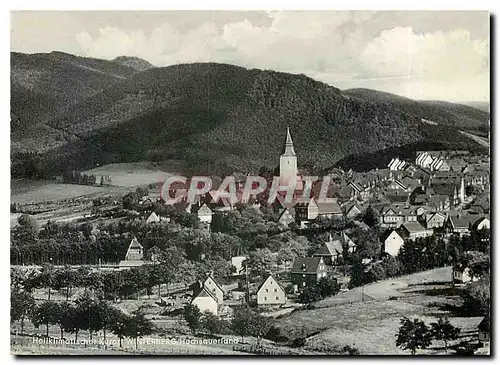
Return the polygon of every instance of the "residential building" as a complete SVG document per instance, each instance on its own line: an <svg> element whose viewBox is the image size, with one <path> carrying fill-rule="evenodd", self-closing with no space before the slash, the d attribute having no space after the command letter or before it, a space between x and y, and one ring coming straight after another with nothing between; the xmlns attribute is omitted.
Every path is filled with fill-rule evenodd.
<svg viewBox="0 0 500 365"><path fill-rule="evenodd" d="M212 294L216 299L219 305L223 303L224 292L221 285L217 283L214 278L210 275L203 281L202 286L204 288Z"/></svg>
<svg viewBox="0 0 500 365"><path fill-rule="evenodd" d="M321 257L300 257L295 259L291 272L291 280L293 284L299 287L303 287L316 283L320 279L327 276L328 269L326 265Z"/></svg>
<svg viewBox="0 0 500 365"><path fill-rule="evenodd" d="M144 251L143 246L139 243L135 237L131 241L129 246L124 260L120 261L119 266L121 268L126 268L142 266L145 263L143 259L144 255Z"/></svg>
<svg viewBox="0 0 500 365"><path fill-rule="evenodd" d="M445 214L438 212L434 213L431 213L427 214L425 218L426 226L428 229L441 228L443 227L447 217Z"/></svg>
<svg viewBox="0 0 500 365"><path fill-rule="evenodd" d="M242 264L247 258L244 256L234 256L236 257L232 257L231 262L232 264L235 268L236 269L234 275L238 275L241 274L242 270Z"/></svg>
<svg viewBox="0 0 500 365"><path fill-rule="evenodd" d="M474 281L478 281L479 279L478 277L474 276L470 268L462 265L463 264L458 264L453 267L452 273L453 277L452 279L454 284L463 284Z"/></svg>
<svg viewBox="0 0 500 365"><path fill-rule="evenodd" d="M151 223L158 223L160 222L160 218L158 216L155 212L152 212L148 217L146 221L146 223L150 224Z"/></svg>
<svg viewBox="0 0 500 365"><path fill-rule="evenodd" d="M295 210L297 220L302 221L306 221L313 220L317 218L319 214L319 210L318 206L315 201L312 197L308 203L300 203L296 204L294 208Z"/></svg>
<svg viewBox="0 0 500 365"><path fill-rule="evenodd" d="M215 315L218 315L218 310L219 304L216 297L209 291L206 288L202 287L195 292L192 299L191 304L198 307L202 313L207 312L207 311Z"/></svg>
<svg viewBox="0 0 500 365"><path fill-rule="evenodd" d="M387 229L382 236L381 240L382 242L382 252L383 252L392 256L397 256L401 247L403 246L404 242L403 237L399 234L397 230L393 229Z"/></svg>
<svg viewBox="0 0 500 365"><path fill-rule="evenodd" d="M261 283L257 290L257 303L259 306L264 305L281 305L286 304L287 299L285 291L281 284L275 279L273 275L269 274L265 280Z"/></svg>
<svg viewBox="0 0 500 365"><path fill-rule="evenodd" d="M465 235L469 235L472 229L474 229L474 224L479 221L485 218L474 214L470 214L466 215L459 214L457 215L450 215L446 221L444 225L446 232L459 234L460 236ZM489 225L489 219L486 223L486 220L481 226L485 225Z"/></svg>
<svg viewBox="0 0 500 365"><path fill-rule="evenodd" d="M284 209L283 209L279 216L278 221L278 222L286 227L288 227L290 223L295 222L295 212L293 208L286 208Z"/></svg>
<svg viewBox="0 0 500 365"><path fill-rule="evenodd" d="M398 232L403 238L407 239L414 240L418 238L423 238L428 237L433 235L433 230L424 227L418 222L408 222L410 223L405 223L401 225Z"/></svg>
<svg viewBox="0 0 500 365"><path fill-rule="evenodd" d="M198 219L201 221L199 222L210 224L212 221L212 215L213 213L211 209L205 203L198 209L197 213Z"/></svg>

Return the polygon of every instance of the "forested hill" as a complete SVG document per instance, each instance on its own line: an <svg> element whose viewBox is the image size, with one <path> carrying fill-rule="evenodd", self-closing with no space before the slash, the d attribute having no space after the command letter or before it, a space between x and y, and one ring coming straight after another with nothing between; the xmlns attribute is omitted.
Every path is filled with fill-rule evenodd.
<svg viewBox="0 0 500 365"><path fill-rule="evenodd" d="M411 99L388 93L374 90L359 88L361 89L352 89L344 90L343 93L364 100L368 100L378 103L388 103L406 112L439 124L456 126L456 127L473 131L486 132L489 128L489 122L490 116L488 112L471 106L448 102L427 100L421 101L416 101Z"/></svg>
<svg viewBox="0 0 500 365"><path fill-rule="evenodd" d="M392 147L404 148L422 141L440 142L445 147L479 149L475 143L458 133L456 126L432 125L421 122L421 116L407 112L396 103L380 103L346 94L336 88L304 76L211 63L194 63L145 70L124 75L103 89L89 94L43 123L50 131L57 131L59 140L50 145L51 134L24 142L19 138L13 151L13 174L25 176L34 165L38 173L55 173L68 168L89 168L108 163L146 160L153 161L180 160L189 171L201 173L229 173L235 171L256 172L261 166L272 167L277 166L282 151L286 128L290 127L300 165L319 168L330 166L347 155L369 153ZM35 157L18 153L45 149L49 151ZM103 77L108 78L110 73L103 73Z"/></svg>

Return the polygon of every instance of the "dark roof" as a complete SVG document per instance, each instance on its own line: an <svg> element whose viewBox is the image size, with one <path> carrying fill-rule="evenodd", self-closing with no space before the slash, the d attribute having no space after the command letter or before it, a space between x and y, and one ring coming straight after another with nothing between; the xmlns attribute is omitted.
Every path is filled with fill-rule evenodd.
<svg viewBox="0 0 500 365"><path fill-rule="evenodd" d="M390 228L388 229L386 229L382 234L380 238L380 239L383 243L392 233L394 230L399 236L399 234L396 229Z"/></svg>
<svg viewBox="0 0 500 365"><path fill-rule="evenodd" d="M318 206L319 214L342 214L342 210L340 206L337 202L328 203L324 203L316 202L317 206Z"/></svg>
<svg viewBox="0 0 500 365"><path fill-rule="evenodd" d="M489 314L487 317L486 315L480 323L479 322L478 329L485 332L490 332L490 321Z"/></svg>
<svg viewBox="0 0 500 365"><path fill-rule="evenodd" d="M450 216L449 218L454 228L468 228L472 225L473 225L478 221L483 218L484 218L484 216L472 215L464 215L460 216Z"/></svg>
<svg viewBox="0 0 500 365"><path fill-rule="evenodd" d="M203 282L203 284L210 278L219 288L222 291L224 291L222 287L217 280L215 280L213 276L209 275L210 276L207 276Z"/></svg>
<svg viewBox="0 0 500 365"><path fill-rule="evenodd" d="M194 292L193 295L193 300L197 297L209 297L213 299L217 302L217 298L204 287L203 287Z"/></svg>
<svg viewBox="0 0 500 365"><path fill-rule="evenodd" d="M321 257L299 257L295 259L291 272L292 273L313 273L313 274L317 273L317 269L321 259Z"/></svg>
<svg viewBox="0 0 500 365"><path fill-rule="evenodd" d="M410 233L415 232L419 232L426 231L427 229L417 222L410 222L402 224L402 228L403 227Z"/></svg>

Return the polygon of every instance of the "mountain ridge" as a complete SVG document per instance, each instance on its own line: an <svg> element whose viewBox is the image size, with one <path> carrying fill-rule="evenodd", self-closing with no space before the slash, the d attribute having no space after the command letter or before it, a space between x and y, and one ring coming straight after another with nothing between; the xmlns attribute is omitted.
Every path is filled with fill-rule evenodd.
<svg viewBox="0 0 500 365"><path fill-rule="evenodd" d="M412 114L394 102L382 102L344 92L334 87L305 76L267 70L249 69L228 64L206 63L191 63L151 69L139 72L127 66L123 79L114 82L94 92L61 109L39 124L52 131L45 136L41 132L30 140L16 136L13 140L13 173L24 177L32 167L50 174L60 173L63 168L84 169L115 162L182 160L191 171L201 173L242 171L255 172L262 166L275 167L281 153L283 136L288 125L291 130L301 165L313 168L324 168L332 165L348 156L407 146L426 141L456 148L481 149L476 144L456 131L456 124L430 125L423 123L419 114ZM59 143L52 142L54 132L60 139ZM79 68L77 75L91 71ZM121 67L104 63L100 67ZM87 67L89 60L80 60ZM35 102L41 98L34 95Z"/></svg>

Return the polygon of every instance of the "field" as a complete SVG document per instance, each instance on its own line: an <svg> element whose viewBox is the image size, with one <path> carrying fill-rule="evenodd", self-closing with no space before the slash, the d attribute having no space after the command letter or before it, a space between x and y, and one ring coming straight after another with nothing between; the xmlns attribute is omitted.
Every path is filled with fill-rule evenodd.
<svg viewBox="0 0 500 365"><path fill-rule="evenodd" d="M450 283L452 268L446 267L368 285L363 288L358 288L318 302L315 309L295 311L291 315L280 318L279 323L282 333L290 337L307 337L306 348L320 348L349 345L358 348L362 354L408 354L395 346L395 336L399 327L399 321L403 316L422 319L428 325L442 316L448 315L452 324L461 328L463 337L459 340L473 339L477 326L483 318L477 317L460 317L446 309L461 305L458 289L454 289ZM434 342L432 348L417 352L423 354L443 353L442 344Z"/></svg>
<svg viewBox="0 0 500 365"><path fill-rule="evenodd" d="M145 162L139 162L135 163L124 163L110 164L85 171L86 174L95 174L98 182L101 176L111 176L112 181L112 185L123 187L133 187L166 181L165 180L172 174L161 170L159 166L153 163Z"/></svg>

